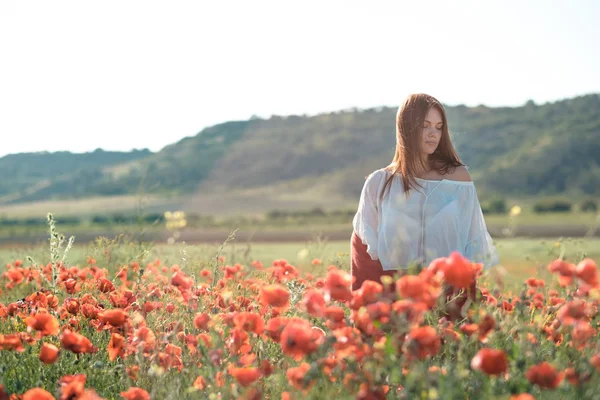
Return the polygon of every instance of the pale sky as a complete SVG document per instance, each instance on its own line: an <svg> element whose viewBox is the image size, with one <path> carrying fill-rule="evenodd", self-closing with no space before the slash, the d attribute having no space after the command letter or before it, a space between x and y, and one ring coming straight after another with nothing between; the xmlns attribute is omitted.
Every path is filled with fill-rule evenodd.
<svg viewBox="0 0 600 400"><path fill-rule="evenodd" d="M398 106L410 92L427 92L448 105L520 106L530 99L542 103L600 91L600 2L595 0L475 1L387 1L365 0L239 1L115 0L90 1L0 0L0 155L19 152L67 150L71 151L151 149L155 151L186 136L193 136L207 126L231 120L248 119L254 114L268 119L272 115L315 114L353 107Z"/></svg>

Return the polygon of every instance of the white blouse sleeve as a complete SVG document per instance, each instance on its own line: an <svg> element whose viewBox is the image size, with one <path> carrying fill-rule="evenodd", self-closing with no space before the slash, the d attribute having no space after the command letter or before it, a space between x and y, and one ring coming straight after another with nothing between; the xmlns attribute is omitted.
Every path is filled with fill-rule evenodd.
<svg viewBox="0 0 600 400"><path fill-rule="evenodd" d="M471 222L464 228L468 229L467 238L464 254L465 257L473 262L482 263L486 269L499 264L499 258L492 238L487 229L480 203L474 186L471 188L467 201L470 218L466 219Z"/></svg>
<svg viewBox="0 0 600 400"><path fill-rule="evenodd" d="M367 252L370 256L372 260L379 260L377 248L379 220L379 214L377 196L381 181L381 170L371 174L366 180L362 189L357 212L353 219L353 227L356 234L361 240L363 244L367 246Z"/></svg>

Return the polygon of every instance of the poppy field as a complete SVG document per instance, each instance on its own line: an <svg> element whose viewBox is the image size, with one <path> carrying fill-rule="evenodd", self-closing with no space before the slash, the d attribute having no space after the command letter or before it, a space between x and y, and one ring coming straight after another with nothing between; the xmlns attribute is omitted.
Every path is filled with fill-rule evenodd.
<svg viewBox="0 0 600 400"><path fill-rule="evenodd" d="M525 399L600 398L600 349L598 335L600 284L596 262L591 257L566 258L563 251L510 287L500 282L501 276L466 260L458 253L436 260L420 272L409 271L381 283L369 282L353 293L347 260L309 258L310 270L284 259L237 261L221 252L199 259L192 259L182 250L178 262L159 258L139 257L141 246L92 246L83 262L71 263L61 256L65 239L53 233L47 259L20 258L5 260L0 280L0 399L320 399L334 396L339 399Z"/></svg>

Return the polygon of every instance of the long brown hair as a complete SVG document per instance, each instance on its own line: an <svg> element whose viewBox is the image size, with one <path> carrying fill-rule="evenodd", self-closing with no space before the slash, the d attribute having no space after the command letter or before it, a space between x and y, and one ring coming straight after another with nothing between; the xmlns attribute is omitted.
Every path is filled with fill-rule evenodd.
<svg viewBox="0 0 600 400"><path fill-rule="evenodd" d="M396 174L400 173L404 188L404 192L407 197L411 187L420 186L415 179L417 168L424 169L428 167L437 171L441 174L446 174L455 168L463 165L452 143L449 132L446 114L444 107L436 98L426 94L420 93L409 95L403 104L399 107L396 118L396 150L393 160L385 169L392 173L385 183L382 192L382 198L385 193L386 189L391 183ZM441 112L443 124L442 135L439 144L434 153L429 156L429 166L425 163L421 156L422 131L427 114L431 107L435 107Z"/></svg>

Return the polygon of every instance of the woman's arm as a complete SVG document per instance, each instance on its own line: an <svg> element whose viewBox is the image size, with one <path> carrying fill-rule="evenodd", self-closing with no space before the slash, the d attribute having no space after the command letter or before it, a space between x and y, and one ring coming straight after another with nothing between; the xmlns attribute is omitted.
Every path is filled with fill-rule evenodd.
<svg viewBox="0 0 600 400"><path fill-rule="evenodd" d="M478 197L474 186L469 194L470 198L467 204L469 204L470 222L465 228L468 229L467 240L463 254L467 258L473 262L482 263L485 269L499 264L499 258L492 238L487 229L484 217Z"/></svg>

